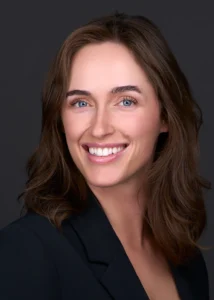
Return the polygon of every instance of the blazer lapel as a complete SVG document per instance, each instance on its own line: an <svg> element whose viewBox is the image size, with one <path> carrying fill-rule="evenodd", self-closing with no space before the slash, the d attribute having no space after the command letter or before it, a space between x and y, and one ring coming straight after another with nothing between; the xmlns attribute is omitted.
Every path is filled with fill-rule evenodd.
<svg viewBox="0 0 214 300"><path fill-rule="evenodd" d="M127 300L133 299L138 300L147 300L149 299L125 252L121 244L105 214L101 206L96 198L90 190L88 201L88 208L81 213L75 216L74 215L69 218L70 223L78 235L85 248L88 261L89 261L89 265L92 270L96 268L98 263L107 266L101 271L97 277L97 279L104 288L108 290L109 294L115 299L118 300L122 299Z"/></svg>
<svg viewBox="0 0 214 300"><path fill-rule="evenodd" d="M196 296L198 295L193 295L191 288L189 284L188 278L186 277L185 268L182 266L175 267L170 263L169 263L171 270L171 272L174 278L177 289L182 300L194 300L201 299Z"/></svg>
<svg viewBox="0 0 214 300"><path fill-rule="evenodd" d="M102 266L101 271L96 272L97 279L101 284L115 300L125 299L145 300L149 299L121 243L113 229L98 200L96 198L94 194L89 189L88 205L87 209L77 215L72 215L69 219L71 225L76 232L84 246L89 266L92 270L97 270L98 266ZM176 267L169 263L181 300L192 300L193 298L191 290L183 273Z"/></svg>

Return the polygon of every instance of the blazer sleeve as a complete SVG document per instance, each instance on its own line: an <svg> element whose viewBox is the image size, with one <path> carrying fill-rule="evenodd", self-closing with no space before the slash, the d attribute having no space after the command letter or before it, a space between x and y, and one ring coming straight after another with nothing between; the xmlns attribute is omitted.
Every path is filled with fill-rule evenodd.
<svg viewBox="0 0 214 300"><path fill-rule="evenodd" d="M40 239L32 231L15 222L0 230L0 300L15 300L13 299L32 300L51 300L60 299L57 288L57 274L53 264L48 256Z"/></svg>

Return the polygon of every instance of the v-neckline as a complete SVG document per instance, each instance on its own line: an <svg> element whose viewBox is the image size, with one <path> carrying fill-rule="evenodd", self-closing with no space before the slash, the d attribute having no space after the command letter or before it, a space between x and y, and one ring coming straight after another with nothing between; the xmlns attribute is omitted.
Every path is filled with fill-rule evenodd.
<svg viewBox="0 0 214 300"><path fill-rule="evenodd" d="M136 273L132 264L121 242L117 236L95 195L91 192L89 196L89 204L88 209L81 213L70 217L70 222L76 233L84 246L87 256L89 262L89 266L93 269L94 265L101 264L106 264L106 271L100 276L99 281L109 292L113 297L115 299L123 299L148 300L149 298L145 290L145 289ZM190 288L187 282L180 271L181 270L168 261L170 270L175 283L176 288L181 300L193 300Z"/></svg>

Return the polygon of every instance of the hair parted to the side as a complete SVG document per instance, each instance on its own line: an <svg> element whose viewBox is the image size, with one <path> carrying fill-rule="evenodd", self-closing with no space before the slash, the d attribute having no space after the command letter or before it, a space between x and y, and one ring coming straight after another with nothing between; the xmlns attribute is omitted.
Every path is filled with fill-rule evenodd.
<svg viewBox="0 0 214 300"><path fill-rule="evenodd" d="M146 215L144 220L156 241L170 261L175 264L182 264L194 251L199 246L197 242L206 226L206 213L203 192L203 188L210 189L212 184L199 175L199 152L198 133L203 122L201 109L193 98L187 80L160 31L151 21L142 16L132 16L117 12L114 14L95 19L72 32L63 43L52 64L45 82L42 95L42 127L39 145L28 161L27 166L28 179L25 190L17 197L24 200L24 208L28 211L33 211L48 218L60 230L62 222L74 212L83 210L87 194L87 184L72 160L66 142L61 119L62 104L65 100L69 82L72 60L75 54L83 47L89 44L96 44L110 41L122 44L129 49L138 63L146 73L156 92L161 105L161 117L168 123L169 132L160 134L157 144L155 158L151 168L148 173L148 178L150 186L150 200L147 205Z"/></svg>

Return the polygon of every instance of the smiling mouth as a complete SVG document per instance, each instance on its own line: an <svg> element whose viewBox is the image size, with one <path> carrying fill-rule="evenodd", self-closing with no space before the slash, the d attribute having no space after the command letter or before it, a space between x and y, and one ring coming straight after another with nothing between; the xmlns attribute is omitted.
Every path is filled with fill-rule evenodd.
<svg viewBox="0 0 214 300"><path fill-rule="evenodd" d="M119 144L112 147L94 147L86 145L83 145L83 147L89 154L90 155L101 157L105 157L115 155L120 152L124 150L124 149L128 147L128 144Z"/></svg>

